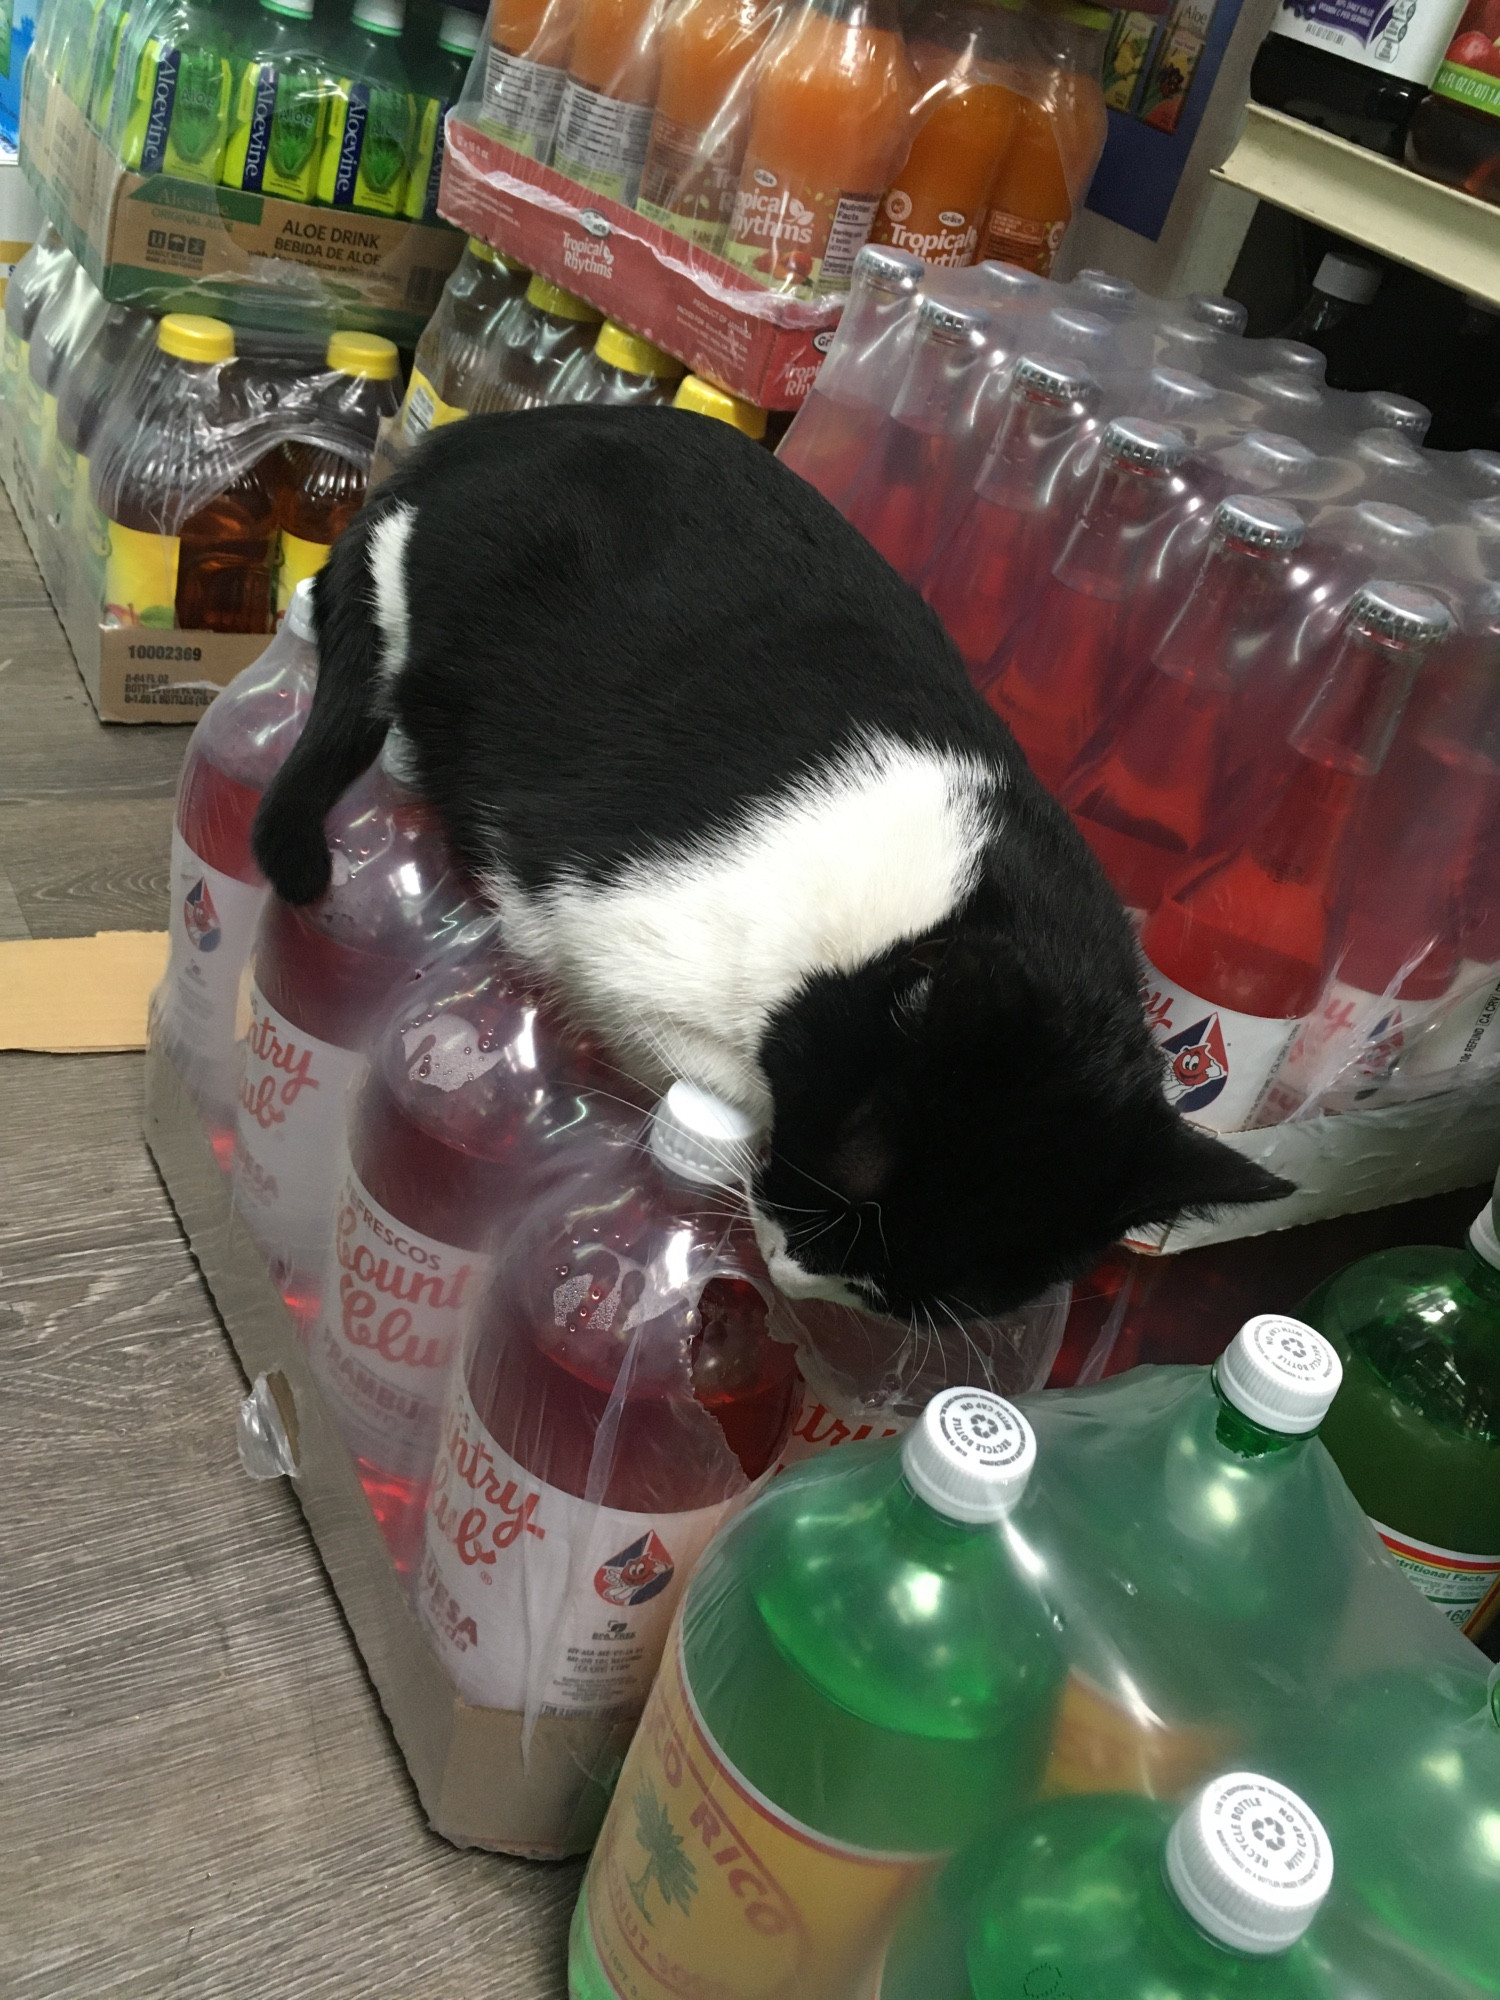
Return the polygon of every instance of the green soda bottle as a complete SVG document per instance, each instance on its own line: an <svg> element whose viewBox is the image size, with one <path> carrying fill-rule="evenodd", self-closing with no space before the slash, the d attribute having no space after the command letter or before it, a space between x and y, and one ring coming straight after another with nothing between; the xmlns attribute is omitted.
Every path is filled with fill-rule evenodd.
<svg viewBox="0 0 1500 2000"><path fill-rule="evenodd" d="M312 38L313 0L259 0L260 30L254 40L255 53L241 72L222 176L225 186L309 203L314 197L333 96L333 82Z"/></svg>
<svg viewBox="0 0 1500 2000"><path fill-rule="evenodd" d="M1494 1199L1476 1216L1464 1248L1420 1246L1379 1251L1333 1274L1303 1304L1300 1313L1332 1342L1344 1364L1343 1386L1323 1425L1322 1439L1394 1557L1431 1602L1472 1637L1478 1637L1500 1607L1500 1251Z"/></svg>
<svg viewBox="0 0 1500 2000"><path fill-rule="evenodd" d="M335 54L333 65L338 79L319 169L317 198L325 204L393 218L402 214L414 153L417 107L399 47L404 18L404 0L355 0L349 28Z"/></svg>
<svg viewBox="0 0 1500 2000"><path fill-rule="evenodd" d="M1341 1368L1331 1345L1310 1327L1282 1315L1260 1315L1246 1323L1212 1369L1143 1368L1085 1390L1053 1392L1026 1402L1043 1457L1034 1517L1043 1547L1060 1549L1081 1604L1045 1787L1054 1792L1131 1791L1173 1798L1232 1758L1272 1692L1264 1664L1320 1666L1343 1606L1340 1531L1356 1513L1314 1435L1338 1387Z"/></svg>
<svg viewBox="0 0 1500 2000"><path fill-rule="evenodd" d="M416 152L403 209L409 220L432 222L437 219L437 200L444 156L446 113L459 100L484 24L479 16L461 7L445 7L441 11L433 38L412 65L419 109Z"/></svg>
<svg viewBox="0 0 1500 2000"><path fill-rule="evenodd" d="M966 2000L1106 2000L1329 2000L1331 1990L1304 1935L1331 1887L1335 1867L1329 1837L1310 1807L1289 1789L1255 1773L1233 1772L1210 1780L1181 1811L1166 1803L1118 1794L1058 1799L1039 1806L1015 1825L976 1907L968 1938ZM947 2000L939 1988L928 1986L925 2000Z"/></svg>
<svg viewBox="0 0 1500 2000"><path fill-rule="evenodd" d="M118 149L123 166L143 176L166 175L212 185L220 180L228 137L233 90L237 39L227 0L170 0L170 5L135 11L121 33L118 49L120 68L111 113L111 133L119 132Z"/></svg>
<svg viewBox="0 0 1500 2000"><path fill-rule="evenodd" d="M1030 1427L1015 1408L988 1392L960 1389L938 1395L902 1441L841 1451L788 1472L717 1540L689 1587L676 1632L626 1763L574 1915L569 1975L572 2000L661 2000L699 1991L727 2000L777 1993L814 2000L857 2000L871 1991L900 1909L957 1847L1004 1823L1034 1790L1062 1668L1056 1636L1008 1517L1022 1497L1036 1451Z"/></svg>

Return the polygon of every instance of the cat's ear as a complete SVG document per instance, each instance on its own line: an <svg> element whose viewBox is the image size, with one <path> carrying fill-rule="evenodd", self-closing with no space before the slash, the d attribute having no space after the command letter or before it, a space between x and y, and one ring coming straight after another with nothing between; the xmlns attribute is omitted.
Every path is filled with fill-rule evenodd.
<svg viewBox="0 0 1500 2000"><path fill-rule="evenodd" d="M886 1188L896 1165L896 1149L891 1131L895 1092L887 1087L876 1086L842 1119L828 1163L829 1182L848 1203L855 1204L878 1199Z"/></svg>
<svg viewBox="0 0 1500 2000"><path fill-rule="evenodd" d="M1128 1214L1125 1226L1137 1228L1225 1207L1269 1202L1295 1192L1294 1185L1245 1157L1210 1134L1191 1125L1175 1113L1166 1112L1143 1151L1135 1184L1127 1200Z"/></svg>

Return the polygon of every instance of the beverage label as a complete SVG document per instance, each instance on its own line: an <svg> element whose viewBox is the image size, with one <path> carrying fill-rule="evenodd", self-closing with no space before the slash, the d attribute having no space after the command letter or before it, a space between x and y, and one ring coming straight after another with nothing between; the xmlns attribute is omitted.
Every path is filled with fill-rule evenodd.
<svg viewBox="0 0 1500 2000"><path fill-rule="evenodd" d="M409 221L435 220L445 144L445 121L448 105L440 99L429 97L420 101L415 158L408 182L404 211Z"/></svg>
<svg viewBox="0 0 1500 2000"><path fill-rule="evenodd" d="M1011 263L1047 277L1067 229L1069 218L1045 221L1022 217L996 207L990 211L985 228L984 257Z"/></svg>
<svg viewBox="0 0 1500 2000"><path fill-rule="evenodd" d="M874 1992L885 1947L903 1903L942 1864L943 1855L882 1853L833 1840L784 1813L735 1768L706 1726L689 1685L678 1634L655 1686L626 1763L587 1878L588 1918L598 1960L618 2000L782 2000L790 1996L817 1996L817 2000L865 2000Z"/></svg>
<svg viewBox="0 0 1500 2000"><path fill-rule="evenodd" d="M617 100L569 78L563 90L551 163L555 170L599 195L632 207L639 187L651 135L654 108Z"/></svg>
<svg viewBox="0 0 1500 2000"><path fill-rule="evenodd" d="M1482 1555L1450 1550L1389 1527L1372 1518L1372 1523L1399 1567L1435 1607L1461 1629L1480 1622L1475 1616L1500 1580L1500 1554Z"/></svg>
<svg viewBox="0 0 1500 2000"><path fill-rule="evenodd" d="M1170 1723L1152 1714L1143 1701L1128 1709L1075 1667L1069 1672L1057 1710L1050 1751L1041 1786L1042 1797L1116 1791L1156 1798L1178 1798L1211 1772L1225 1767L1233 1758L1236 1738L1225 1728L1193 1723Z"/></svg>
<svg viewBox="0 0 1500 2000"><path fill-rule="evenodd" d="M1131 11L1116 14L1104 58L1103 88L1106 105L1112 109L1129 113L1160 21L1155 14Z"/></svg>
<svg viewBox="0 0 1500 2000"><path fill-rule="evenodd" d="M175 601L180 551L180 538L128 528L110 519L104 523L107 540L103 610L107 623L172 630L176 623Z"/></svg>
<svg viewBox="0 0 1500 2000"><path fill-rule="evenodd" d="M1402 1075L1435 1075L1483 1061L1492 1062L1500 1052L1500 987L1494 965L1481 966L1467 961L1454 981L1454 998L1444 997L1429 1028L1403 1057L1399 1065Z"/></svg>
<svg viewBox="0 0 1500 2000"><path fill-rule="evenodd" d="M228 130L232 88L231 65L217 47L180 47L154 39L147 43L137 74L135 102L126 125L121 154L127 167L147 177L162 174L214 184L220 179Z"/></svg>
<svg viewBox="0 0 1500 2000"><path fill-rule="evenodd" d="M450 1390L431 1488L417 1604L456 1689L469 1703L519 1712L531 1697L543 1713L607 1718L634 1716L650 1691L681 1589L733 1502L685 1512L644 1515L601 1506L547 1484L506 1453L481 1422L461 1374Z"/></svg>
<svg viewBox="0 0 1500 2000"><path fill-rule="evenodd" d="M425 1477L436 1453L448 1380L471 1302L482 1290L491 1263L485 1256L432 1239L399 1220L374 1199L350 1164L344 1174L335 1207L333 1240L322 1288L320 1318L311 1340L310 1363L349 1449L385 1473L402 1478Z"/></svg>
<svg viewBox="0 0 1500 2000"><path fill-rule="evenodd" d="M428 378L418 369L414 367L399 421L402 434L408 444L414 444L431 429L466 418L470 413L466 410L442 401Z"/></svg>
<svg viewBox="0 0 1500 2000"><path fill-rule="evenodd" d="M1143 124L1167 133L1175 132L1205 46L1206 38L1217 0L1179 0L1164 34L1142 94L1136 116Z"/></svg>
<svg viewBox="0 0 1500 2000"><path fill-rule="evenodd" d="M320 1040L280 1016L252 981L235 1150L235 1201L257 1241L283 1273L318 1271L323 1264L336 1164L343 1141L345 1096L362 1063L358 1053Z"/></svg>
<svg viewBox="0 0 1500 2000"><path fill-rule="evenodd" d="M903 1434L910 1426L911 1421L888 1411L865 1409L857 1405L844 1405L837 1411L823 1401L806 1398L777 1463L777 1473L812 1457L818 1457L842 1444L889 1438Z"/></svg>
<svg viewBox="0 0 1500 2000"><path fill-rule="evenodd" d="M1463 0L1383 0L1283 0L1271 27L1276 35L1318 47L1379 72L1425 85L1431 84L1461 11Z"/></svg>
<svg viewBox="0 0 1500 2000"><path fill-rule="evenodd" d="M323 148L318 187L319 199L326 204L392 217L401 214L414 141L416 109L412 96L397 89L342 80L333 99L327 139Z"/></svg>
<svg viewBox="0 0 1500 2000"><path fill-rule="evenodd" d="M225 158L224 181L231 186L302 202L314 199L329 99L328 86L314 71L299 67L285 68L266 62L248 64L240 80L234 127Z"/></svg>
<svg viewBox="0 0 1500 2000"><path fill-rule="evenodd" d="M898 184L886 192L871 234L872 239L919 257L932 266L965 267L971 262L978 243L980 217L954 209L934 210L930 202L924 200L919 210L910 193Z"/></svg>
<svg viewBox="0 0 1500 2000"><path fill-rule="evenodd" d="M68 528L75 515L79 459L78 453L59 436L55 439L53 453L53 477L56 496L56 514L59 527Z"/></svg>
<svg viewBox="0 0 1500 2000"><path fill-rule="evenodd" d="M842 192L792 180L752 158L746 161L733 207L725 257L766 287L807 299L848 290L855 258L868 238L879 205L880 195Z"/></svg>
<svg viewBox="0 0 1500 2000"><path fill-rule="evenodd" d="M331 552L331 545L298 537L283 529L278 537L276 577L277 619L285 616L298 583L315 576L326 563Z"/></svg>
<svg viewBox="0 0 1500 2000"><path fill-rule="evenodd" d="M704 152L705 132L656 113L636 204L638 212L678 235L709 250L719 249L733 213L739 133L729 132L712 152Z"/></svg>
<svg viewBox="0 0 1500 2000"><path fill-rule="evenodd" d="M1175 984L1146 963L1143 996L1152 1037L1166 1061L1165 1091L1169 1102L1192 1121L1220 1134L1248 1129L1258 1123L1259 1113L1306 1018L1276 1019L1239 1013L1206 1000Z"/></svg>
<svg viewBox="0 0 1500 2000"><path fill-rule="evenodd" d="M515 56L492 44L487 55L481 125L516 151L538 160L548 159L557 127L563 89L567 80L565 71Z"/></svg>
<svg viewBox="0 0 1500 2000"><path fill-rule="evenodd" d="M0 372L10 376L18 375L27 365L27 352L18 332L6 323L0 336Z"/></svg>
<svg viewBox="0 0 1500 2000"><path fill-rule="evenodd" d="M1476 968L1469 968L1454 982L1454 991L1426 1000L1399 1000L1333 980L1318 1012L1301 1029L1267 1099L1266 1109L1286 1116L1314 1094L1328 1092L1327 1103L1338 1110L1357 1104L1394 1078L1434 1076L1463 1067L1500 1040L1500 986L1475 981Z"/></svg>
<svg viewBox="0 0 1500 2000"><path fill-rule="evenodd" d="M264 883L247 883L214 868L200 858L175 826L171 844L168 967L163 992L164 1024L174 1045L196 1059L215 1064L228 1063L234 1050L241 978L252 948L258 917L268 892Z"/></svg>

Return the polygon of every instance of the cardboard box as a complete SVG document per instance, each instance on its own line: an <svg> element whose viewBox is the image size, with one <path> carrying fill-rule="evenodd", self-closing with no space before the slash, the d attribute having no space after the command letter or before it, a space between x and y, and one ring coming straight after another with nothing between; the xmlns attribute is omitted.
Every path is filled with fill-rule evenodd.
<svg viewBox="0 0 1500 2000"><path fill-rule="evenodd" d="M146 178L126 171L57 82L35 61L26 70L20 160L44 211L107 298L153 311L194 310L234 318L237 300L254 293L257 324L278 311L334 326L377 332L408 346L416 342L462 250L462 238L444 225L423 225L300 203L159 175Z"/></svg>
<svg viewBox="0 0 1500 2000"><path fill-rule="evenodd" d="M352 1460L310 1376L294 1323L265 1271L264 1262L234 1210L207 1138L170 1062L156 1049L147 1054L145 1130L148 1144L248 1379L266 1374L295 1449L297 1469L293 1485L433 1830L453 1843L545 1859L585 1852L596 1835L634 1725L541 1716L527 1753L519 1714L473 1707L459 1698L430 1650L364 1495Z"/></svg>
<svg viewBox="0 0 1500 2000"><path fill-rule="evenodd" d="M444 216L681 359L690 370L767 409L794 410L805 399L841 315L842 299L805 301L780 297L756 285L744 272L615 202L596 195L461 121L450 113L439 204Z"/></svg>
<svg viewBox="0 0 1500 2000"><path fill-rule="evenodd" d="M2 308L10 274L34 241L40 221L36 203L15 154L0 142L0 308Z"/></svg>

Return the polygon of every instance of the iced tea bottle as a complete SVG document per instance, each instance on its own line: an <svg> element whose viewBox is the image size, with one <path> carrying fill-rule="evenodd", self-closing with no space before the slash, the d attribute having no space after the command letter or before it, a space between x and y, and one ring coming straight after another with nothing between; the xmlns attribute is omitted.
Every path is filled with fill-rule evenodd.
<svg viewBox="0 0 1500 2000"><path fill-rule="evenodd" d="M856 257L870 231L876 210L907 143L914 85L894 0L802 0L774 31L756 75L751 123L725 249L726 258L769 289L805 299L848 291Z"/></svg>
<svg viewBox="0 0 1500 2000"><path fill-rule="evenodd" d="M562 94L551 162L556 170L589 190L629 207L635 203L650 138L659 67L659 37L665 0L579 0L573 31L568 78Z"/></svg>
<svg viewBox="0 0 1500 2000"><path fill-rule="evenodd" d="M473 412L490 412L532 407L546 401L560 371L575 354L588 351L603 317L598 310L539 275L533 276L519 305L490 327L469 380Z"/></svg>
<svg viewBox="0 0 1500 2000"><path fill-rule="evenodd" d="M558 1128L556 1156L524 1210L509 1207L494 1280L477 1311L463 1366L453 1376L432 1483L417 1604L439 1656L463 1699L485 1707L575 1717L633 1718L645 1702L683 1586L726 1513L773 1466L792 1421L798 1388L793 1350L768 1332L773 1296L739 1190L755 1127L743 1113L679 1081L642 1125L596 1095Z"/></svg>
<svg viewBox="0 0 1500 2000"><path fill-rule="evenodd" d="M418 109L416 150L408 181L404 212L409 220L435 223L445 147L445 121L448 110L459 100L484 26L479 16L464 7L443 7L431 43L419 50L412 69Z"/></svg>
<svg viewBox="0 0 1500 2000"><path fill-rule="evenodd" d="M108 315L109 308L83 268L75 265L71 278L51 295L36 318L27 352L28 378L23 406L27 417L27 448L31 452L38 512L45 535L57 506L55 484L58 401L65 378Z"/></svg>
<svg viewBox="0 0 1500 2000"><path fill-rule="evenodd" d="M568 66L577 0L496 0L490 11L490 42L487 50L484 90L479 116L480 126L523 155L543 161L550 158Z"/></svg>
<svg viewBox="0 0 1500 2000"><path fill-rule="evenodd" d="M241 415L225 378L235 355L233 332L225 322L197 315L170 314L158 323L155 351L132 377L129 396L112 404L99 433L91 464L92 493L108 538L105 577L105 616L114 623L252 633L272 629L275 494L263 466L243 466L243 447L235 434Z"/></svg>
<svg viewBox="0 0 1500 2000"><path fill-rule="evenodd" d="M721 249L731 217L748 130L752 68L777 17L778 8L764 0L679 0L663 17L659 37L660 74L650 135L636 206L642 215L713 252Z"/></svg>
<svg viewBox="0 0 1500 2000"><path fill-rule="evenodd" d="M1017 127L988 192L982 253L1047 276L1074 212L1090 182L1104 144L1108 123L1101 82L1104 47L1112 18L1107 12L1069 0L1034 0L1025 16L1032 47L1027 77L1032 93L1019 100Z"/></svg>
<svg viewBox="0 0 1500 2000"><path fill-rule="evenodd" d="M742 398L736 397L695 375L687 375L679 385L672 399L672 406L708 416L728 423L754 441L762 441L766 430L766 411Z"/></svg>
<svg viewBox="0 0 1500 2000"><path fill-rule="evenodd" d="M66 539L69 559L85 578L88 596L102 602L105 536L91 498L89 454L111 398L127 384L141 356L155 345L155 323L147 313L130 307L111 306L59 386L54 461L58 530Z"/></svg>
<svg viewBox="0 0 1500 2000"><path fill-rule="evenodd" d="M412 371L400 413L399 432L403 445L409 448L431 429L467 416L472 385L485 342L501 314L521 300L530 274L480 239L471 237L416 348Z"/></svg>
<svg viewBox="0 0 1500 2000"><path fill-rule="evenodd" d="M298 583L315 576L327 559L332 545L363 505L368 484L369 464L381 420L396 416L400 397L399 354L391 340L347 331L331 337L325 358L333 379L322 396L316 420L347 441L350 451L333 442L319 446L299 440L280 446L274 461L279 529L277 551L277 614L284 617Z"/></svg>
<svg viewBox="0 0 1500 2000"><path fill-rule="evenodd" d="M404 0L355 0L348 28L333 51L330 64L336 81L318 172L317 198L324 205L391 217L404 213L409 178L415 161L417 104L400 46L404 22Z"/></svg>
<svg viewBox="0 0 1500 2000"><path fill-rule="evenodd" d="M178 1068L207 1129L219 1166L227 1172L233 1152L239 1078L238 1015L241 984L268 889L251 852L251 827L262 794L297 741L311 704L317 664L310 584L295 592L285 624L271 646L216 697L193 731L179 782L171 848L168 969L153 1004L153 1030Z"/></svg>
<svg viewBox="0 0 1500 2000"><path fill-rule="evenodd" d="M603 322L592 350L575 352L558 372L546 397L548 404L592 403L618 407L668 404L685 368L679 360L608 318Z"/></svg>
<svg viewBox="0 0 1500 2000"><path fill-rule="evenodd" d="M238 29L228 0L170 0L162 7L140 7L128 16L120 38L110 117L110 136L125 168L148 178L159 174L214 185L220 180L228 139L238 58Z"/></svg>
<svg viewBox="0 0 1500 2000"><path fill-rule="evenodd" d="M46 300L75 264L53 225L43 222L36 241L11 271L4 300L3 352L0 356L0 385L7 400L16 395L20 378L29 372L28 348L33 328Z"/></svg>
<svg viewBox="0 0 1500 2000"><path fill-rule="evenodd" d="M881 203L871 238L904 250L937 267L965 267L979 255L989 193L1019 127L1023 100L1017 90L1019 8L978 4L971 0L928 0L907 26L907 38L917 92L911 148Z"/></svg>
<svg viewBox="0 0 1500 2000"><path fill-rule="evenodd" d="M313 27L314 0L260 0L256 24L250 31L251 60L239 71L232 122L221 177L226 186L300 202L313 201L334 90L327 59L319 47Z"/></svg>
<svg viewBox="0 0 1500 2000"><path fill-rule="evenodd" d="M1143 929L1144 983L1153 1035L1169 1065L1167 1096L1185 1116L1218 1132L1241 1130L1285 1115L1272 1094L1285 1057L1323 993L1337 948L1364 807L1419 669L1450 629L1451 616L1440 600L1407 586L1374 582L1355 592L1320 682L1291 735L1291 776L1275 772L1257 815L1222 848L1216 825L1167 891Z"/></svg>

